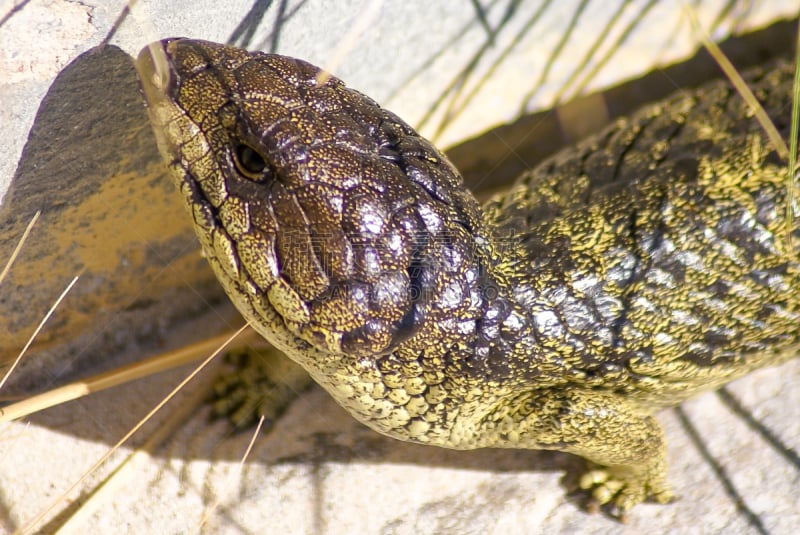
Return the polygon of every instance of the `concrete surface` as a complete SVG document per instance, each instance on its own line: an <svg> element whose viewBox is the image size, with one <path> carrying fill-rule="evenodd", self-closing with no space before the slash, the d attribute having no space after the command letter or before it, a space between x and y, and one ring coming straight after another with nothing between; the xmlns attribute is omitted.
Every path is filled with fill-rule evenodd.
<svg viewBox="0 0 800 535"><path fill-rule="evenodd" d="M30 244L0 288L0 363L16 353L66 281L82 268L83 275L71 297L48 325L26 368L15 379L18 392L59 384L72 377L225 329L236 318L220 299L188 232L153 149L127 58L149 41L179 34L296 55L328 67L354 87L368 93L446 147L530 111L570 99L579 88L592 91L693 53L695 43L674 3L622 2L395 2L143 1L119 26L108 48L93 49L107 38L125 3L116 1L29 0L0 6L0 122L5 128L0 157L0 265L35 209L44 210ZM37 529L47 532L150 533L620 533L792 533L800 523L800 362L758 372L730 387L760 426L751 426L717 394L709 394L662 415L670 446L671 478L682 499L671 506L643 505L625 527L603 516L587 516L565 490L581 462L563 454L510 451L452 452L394 442L355 423L318 388L304 394L271 433L259 439L244 468L237 463L250 437L230 434L223 422L209 424L202 399L209 379L182 393L182 400L158 414L161 421L188 407L190 420L150 453L137 453L117 472L111 472L134 449L123 450L47 513ZM70 486L187 372L182 369L73 402L0 428L0 532L20 529ZM792 13L782 1L699 3L700 18L717 39ZM142 448L159 426L148 426L131 444Z"/></svg>

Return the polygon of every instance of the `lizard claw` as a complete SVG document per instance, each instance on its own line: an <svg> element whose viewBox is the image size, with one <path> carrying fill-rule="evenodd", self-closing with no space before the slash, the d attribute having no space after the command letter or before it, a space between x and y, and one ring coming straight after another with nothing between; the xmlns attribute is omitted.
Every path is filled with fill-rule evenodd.
<svg viewBox="0 0 800 535"><path fill-rule="evenodd" d="M579 482L580 488L590 492L590 500L587 506L589 512L598 512L604 506L610 506L610 513L624 523L628 520L630 510L636 505L646 500L651 499L659 503L667 503L673 500L675 496L665 478L658 470L642 473L633 471L628 467L606 467L589 470L582 475Z"/></svg>

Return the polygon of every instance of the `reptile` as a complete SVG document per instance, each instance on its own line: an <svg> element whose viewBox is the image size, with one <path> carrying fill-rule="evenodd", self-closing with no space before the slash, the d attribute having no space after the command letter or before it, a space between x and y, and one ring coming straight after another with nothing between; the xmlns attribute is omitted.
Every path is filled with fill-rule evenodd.
<svg viewBox="0 0 800 535"><path fill-rule="evenodd" d="M455 449L492 447L560 450L591 461L579 482L594 502L623 517L642 500L670 501L664 435L654 413L759 368L792 358L800 336L800 272L798 225L784 217L787 169L752 118L750 109L724 80L677 94L612 124L603 133L559 153L522 175L511 188L480 205L448 158L394 114L315 66L297 59L188 39L168 39L144 49L136 62L158 144L190 214L204 254L235 306L263 337L301 367L355 418L380 433L402 440ZM788 62L749 74L749 82L781 133L789 132L792 70Z"/></svg>

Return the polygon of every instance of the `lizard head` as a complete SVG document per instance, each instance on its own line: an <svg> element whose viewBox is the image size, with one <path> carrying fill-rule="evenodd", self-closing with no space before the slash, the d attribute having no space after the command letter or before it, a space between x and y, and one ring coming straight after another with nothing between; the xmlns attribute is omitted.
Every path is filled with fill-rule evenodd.
<svg viewBox="0 0 800 535"><path fill-rule="evenodd" d="M483 247L479 206L445 156L396 116L326 72L300 60L199 41L170 38L142 51L137 64L160 149L191 213L200 242L220 281L241 312L268 340L292 354L299 351L362 356L386 353L423 330L461 336L472 330L484 301L478 289L483 270L475 258L475 246Z"/></svg>

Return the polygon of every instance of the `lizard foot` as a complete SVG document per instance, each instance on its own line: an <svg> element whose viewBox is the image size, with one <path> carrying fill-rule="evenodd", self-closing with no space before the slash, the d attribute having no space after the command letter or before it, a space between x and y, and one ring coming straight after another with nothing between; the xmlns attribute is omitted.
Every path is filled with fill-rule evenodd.
<svg viewBox="0 0 800 535"><path fill-rule="evenodd" d="M235 369L231 372L222 374L214 384L213 412L215 417L227 417L235 429L244 429L255 424L262 415L265 419L264 430L269 430L297 395L311 384L311 379L306 372L272 347L266 349L256 350L248 348L233 350L226 355L226 361L234 365Z"/></svg>
<svg viewBox="0 0 800 535"><path fill-rule="evenodd" d="M626 523L630 511L634 506L650 498L659 503L668 503L675 497L666 479L665 470L661 469L654 469L643 472L631 470L628 466L613 466L587 470L581 477L579 483L580 488L591 493L590 501L587 508L590 512L598 512L602 506L609 506L609 513Z"/></svg>

